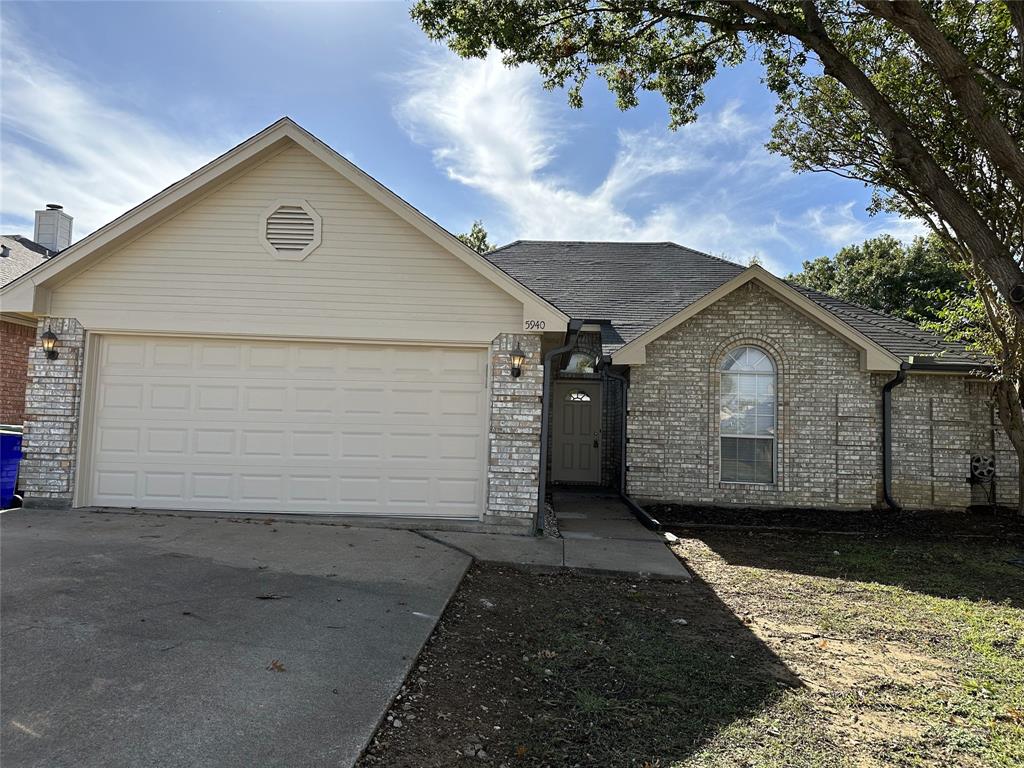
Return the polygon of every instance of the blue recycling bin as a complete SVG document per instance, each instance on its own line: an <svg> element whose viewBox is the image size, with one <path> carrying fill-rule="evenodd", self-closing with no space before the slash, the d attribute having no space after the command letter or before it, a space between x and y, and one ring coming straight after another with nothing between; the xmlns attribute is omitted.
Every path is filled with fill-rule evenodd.
<svg viewBox="0 0 1024 768"><path fill-rule="evenodd" d="M11 507L15 494L20 461L22 457L21 447L22 443L22 435L20 431L3 428L0 432L0 508L6 509Z"/></svg>

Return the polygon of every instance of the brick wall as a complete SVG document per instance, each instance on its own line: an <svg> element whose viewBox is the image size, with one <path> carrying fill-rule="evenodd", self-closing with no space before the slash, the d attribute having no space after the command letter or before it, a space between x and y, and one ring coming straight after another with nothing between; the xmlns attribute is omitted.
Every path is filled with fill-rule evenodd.
<svg viewBox="0 0 1024 768"><path fill-rule="evenodd" d="M488 499L485 522L516 524L529 529L536 514L539 479L541 416L541 398L543 379L540 335L502 334L492 342L490 353L490 414L488 476ZM518 346L527 355L521 377L511 377L509 353Z"/></svg>
<svg viewBox="0 0 1024 768"><path fill-rule="evenodd" d="M769 505L863 509L881 503L881 386L890 376L862 372L856 350L755 283L749 283L647 346L647 363L631 368L627 488L638 499L694 503ZM1001 474L1015 475L1016 466L992 420L986 385L958 376L914 376L894 392L894 496L910 508L963 508L970 500L971 488L966 482L970 454L1000 448ZM758 346L770 353L778 367L776 481L773 485L719 483L719 367L726 352L745 343Z"/></svg>
<svg viewBox="0 0 1024 768"><path fill-rule="evenodd" d="M22 424L25 416L25 396L26 392L29 349L35 341L36 331L35 327L0 320L0 389L0 424Z"/></svg>
<svg viewBox="0 0 1024 768"><path fill-rule="evenodd" d="M76 320L55 318L40 321L36 333L36 341L29 353L28 377L29 383L26 394L26 417L23 444L24 457L20 469L20 484L24 492L25 506L46 506L57 507L71 505L75 481L77 442L80 416L84 349L84 330ZM46 357L38 341L39 337L50 326L59 339L59 358L51 360Z"/></svg>
<svg viewBox="0 0 1024 768"><path fill-rule="evenodd" d="M961 376L911 374L905 383L893 391L893 496L907 507L956 509L987 501L982 489L964 482L969 473L970 458L974 455L995 456L997 475L997 499L1000 504L1015 505L1017 500L1016 455L998 420L992 401L990 384L982 380L974 380ZM885 378L876 377L875 382L880 388Z"/></svg>

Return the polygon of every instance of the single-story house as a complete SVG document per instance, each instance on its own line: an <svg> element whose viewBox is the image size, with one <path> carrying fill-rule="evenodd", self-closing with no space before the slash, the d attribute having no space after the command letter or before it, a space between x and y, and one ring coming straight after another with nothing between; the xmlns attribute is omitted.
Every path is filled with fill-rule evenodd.
<svg viewBox="0 0 1024 768"><path fill-rule="evenodd" d="M608 485L639 501L862 509L883 505L961 509L982 498L969 480L973 456L996 464L1001 502L1016 501L1014 454L994 419L989 387L970 356L910 324L788 284L756 265L747 268L669 243L517 242L482 256L470 248L286 117L1 289L3 312L38 323L30 360L23 482L26 505L142 508L451 518L471 527L528 532L539 524L545 487L558 483Z"/></svg>
<svg viewBox="0 0 1024 768"><path fill-rule="evenodd" d="M22 425L25 413L25 398L29 349L35 341L36 323L34 319L18 318L5 314L0 319L0 425ZM43 263L57 252L38 241L51 232L49 225L56 216L66 217L68 224L66 231L69 245L71 233L71 217L63 213L60 206L50 204L45 210L36 212L35 241L20 235L0 235L0 288Z"/></svg>

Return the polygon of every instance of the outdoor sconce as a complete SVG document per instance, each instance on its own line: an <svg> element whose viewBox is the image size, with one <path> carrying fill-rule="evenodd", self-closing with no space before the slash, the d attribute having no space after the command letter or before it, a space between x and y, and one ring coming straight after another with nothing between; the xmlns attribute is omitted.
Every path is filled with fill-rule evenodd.
<svg viewBox="0 0 1024 768"><path fill-rule="evenodd" d="M510 353L511 373L512 377L515 378L519 377L522 373L522 368L526 358L526 354L518 346Z"/></svg>
<svg viewBox="0 0 1024 768"><path fill-rule="evenodd" d="M56 359L59 355L57 348L59 340L49 327L41 336L41 343L47 359Z"/></svg>

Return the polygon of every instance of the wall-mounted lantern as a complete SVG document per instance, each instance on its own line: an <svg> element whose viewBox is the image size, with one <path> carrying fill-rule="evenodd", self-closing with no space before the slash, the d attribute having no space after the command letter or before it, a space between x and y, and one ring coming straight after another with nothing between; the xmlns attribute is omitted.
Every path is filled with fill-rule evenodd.
<svg viewBox="0 0 1024 768"><path fill-rule="evenodd" d="M517 346L514 350L510 352L511 375L515 378L520 376L522 373L522 368L526 358L526 354Z"/></svg>
<svg viewBox="0 0 1024 768"><path fill-rule="evenodd" d="M48 359L56 359L59 355L57 348L60 339L51 331L53 330L48 327L47 331L42 334L41 339L42 347Z"/></svg>

